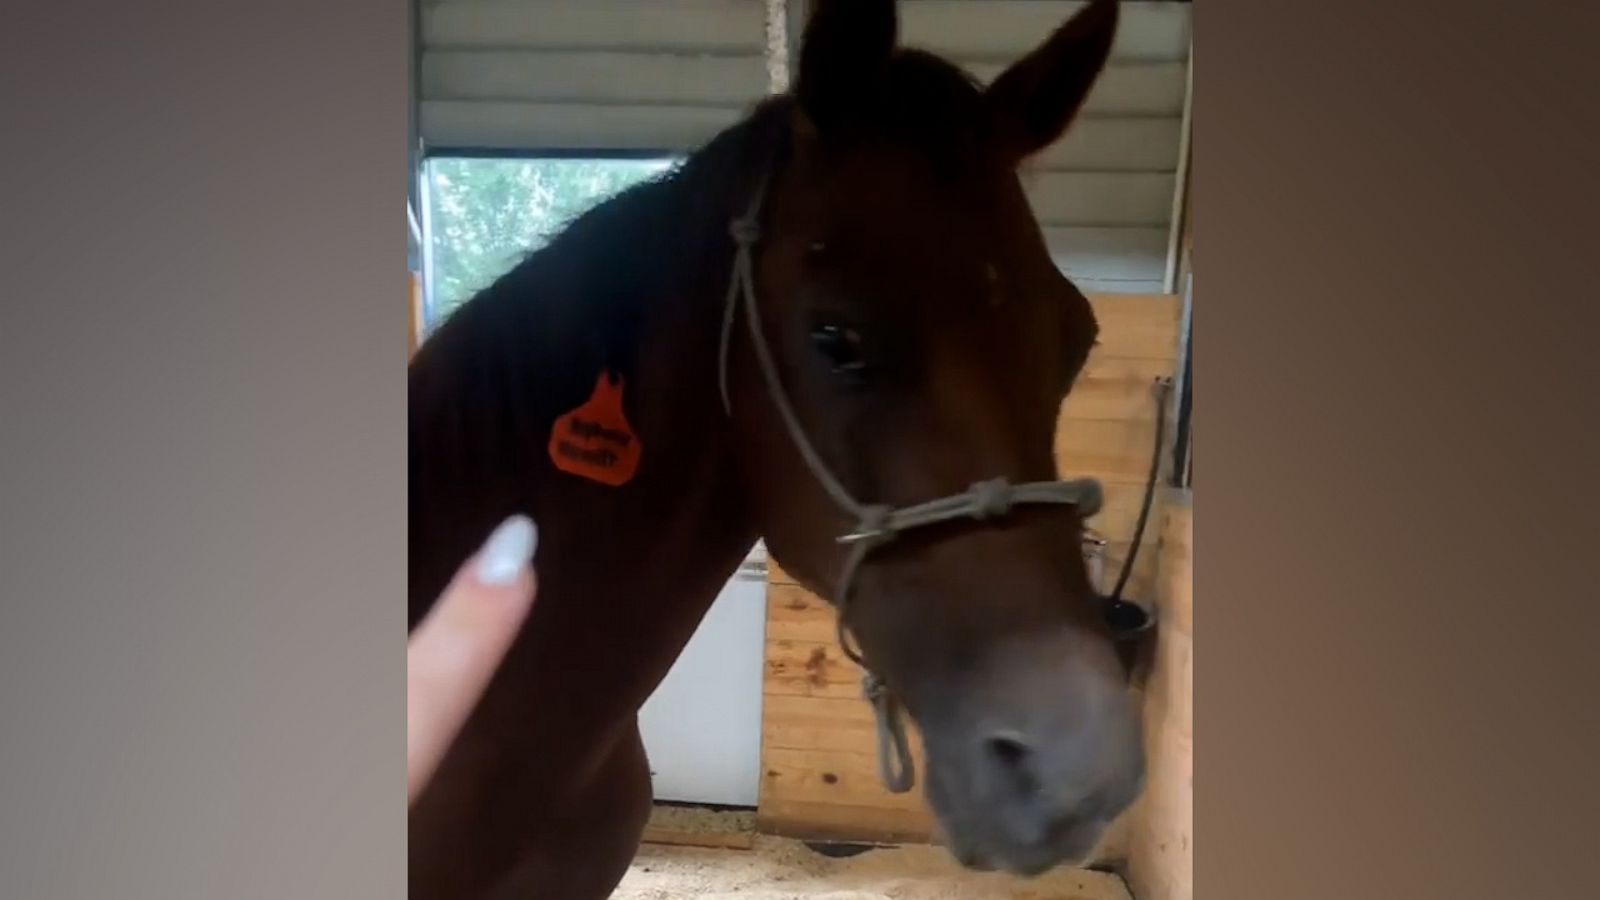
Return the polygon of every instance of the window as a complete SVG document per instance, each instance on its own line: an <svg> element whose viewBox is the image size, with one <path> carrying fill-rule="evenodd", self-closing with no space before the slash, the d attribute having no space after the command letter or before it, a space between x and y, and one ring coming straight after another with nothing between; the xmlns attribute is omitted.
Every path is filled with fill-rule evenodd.
<svg viewBox="0 0 1600 900"><path fill-rule="evenodd" d="M565 158L440 158L429 159L424 169L428 198L428 239L431 244L428 327L434 326L462 303L519 262L527 253L540 248L572 219L600 201L636 183L661 174L677 162L673 159Z"/></svg>

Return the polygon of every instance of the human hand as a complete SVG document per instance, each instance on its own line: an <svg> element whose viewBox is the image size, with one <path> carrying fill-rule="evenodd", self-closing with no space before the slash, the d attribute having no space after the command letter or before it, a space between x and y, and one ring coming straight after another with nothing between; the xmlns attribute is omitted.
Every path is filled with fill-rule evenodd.
<svg viewBox="0 0 1600 900"><path fill-rule="evenodd" d="M428 780L478 700L532 606L536 585L531 563L538 535L532 520L519 515L507 519L492 534L477 554L465 563L409 639L407 700L408 708L408 806Z"/></svg>

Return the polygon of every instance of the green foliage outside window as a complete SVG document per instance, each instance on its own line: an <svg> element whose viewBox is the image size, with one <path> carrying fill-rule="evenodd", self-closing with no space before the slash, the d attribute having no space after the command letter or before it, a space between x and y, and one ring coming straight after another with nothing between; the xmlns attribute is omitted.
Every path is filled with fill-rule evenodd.
<svg viewBox="0 0 1600 900"><path fill-rule="evenodd" d="M432 319L435 324L561 230L571 220L596 203L636 183L659 175L673 165L673 160L435 158L427 165L432 251Z"/></svg>

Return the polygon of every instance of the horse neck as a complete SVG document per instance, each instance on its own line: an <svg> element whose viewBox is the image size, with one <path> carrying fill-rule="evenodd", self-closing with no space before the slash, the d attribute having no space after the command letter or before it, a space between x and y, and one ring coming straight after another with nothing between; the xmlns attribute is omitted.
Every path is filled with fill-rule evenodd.
<svg viewBox="0 0 1600 900"><path fill-rule="evenodd" d="M641 604L653 605L645 619L669 633L687 634L755 538L716 385L719 315L733 256L724 211L738 208L742 176L714 178L702 164L693 174L637 190L579 220L545 250L533 256L458 311L419 350L410 372L412 622L417 621L454 571L501 518L528 511L540 525L540 616L580 643L592 610L606 617L636 615ZM607 367L624 374L626 414L643 447L639 473L624 487L610 488L554 469L545 449L554 419L582 403Z"/></svg>

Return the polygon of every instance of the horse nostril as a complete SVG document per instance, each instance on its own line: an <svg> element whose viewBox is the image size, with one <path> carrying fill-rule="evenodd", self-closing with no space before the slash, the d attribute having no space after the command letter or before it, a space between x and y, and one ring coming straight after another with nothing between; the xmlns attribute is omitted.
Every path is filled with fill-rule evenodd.
<svg viewBox="0 0 1600 900"><path fill-rule="evenodd" d="M1036 785L1031 763L1032 751L1028 743L1015 734L999 734L989 737L985 742L986 752L999 771L1014 784L1026 791L1034 789Z"/></svg>
<svg viewBox="0 0 1600 900"><path fill-rule="evenodd" d="M997 736L989 739L989 750L996 759L1008 768L1014 768L1020 766L1028 754L1025 744L1018 738L1011 736Z"/></svg>

